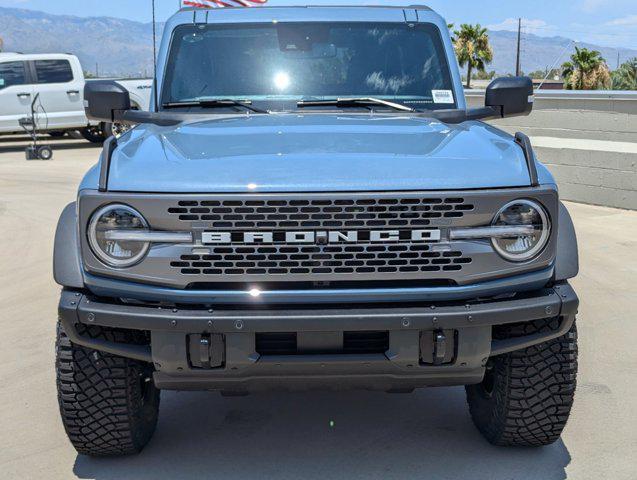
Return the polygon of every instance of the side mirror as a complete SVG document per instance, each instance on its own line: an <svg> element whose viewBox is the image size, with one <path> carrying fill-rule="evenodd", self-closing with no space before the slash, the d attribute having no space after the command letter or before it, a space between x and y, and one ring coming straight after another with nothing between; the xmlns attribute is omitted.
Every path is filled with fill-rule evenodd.
<svg viewBox="0 0 637 480"><path fill-rule="evenodd" d="M503 77L495 79L487 88L485 99L485 106L493 108L500 113L501 117L528 116L531 112L533 107L534 95L532 80L528 77Z"/></svg>
<svg viewBox="0 0 637 480"><path fill-rule="evenodd" d="M84 104L86 116L90 119L107 122L112 122L124 112L131 109L130 93L125 88L115 81L101 80L89 81L85 84L84 91Z"/></svg>

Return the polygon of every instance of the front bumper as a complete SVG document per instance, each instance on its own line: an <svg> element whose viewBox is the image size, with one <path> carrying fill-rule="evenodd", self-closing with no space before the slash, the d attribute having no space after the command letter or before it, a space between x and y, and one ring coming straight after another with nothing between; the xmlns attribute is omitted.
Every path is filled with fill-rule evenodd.
<svg viewBox="0 0 637 480"><path fill-rule="evenodd" d="M565 283L511 298L480 301L435 303L410 307L394 307L375 306L370 308L312 307L277 309L273 307L266 309L167 308L148 306L135 306L106 301L80 292L63 291L59 307L60 319L72 342L86 347L154 363L156 371L154 378L158 388L185 390L218 390L235 393L272 389L359 388L385 390L406 390L426 386L475 384L482 380L488 357L528 347L562 335L570 329L577 311L578 299L572 288ZM382 353L354 354L337 353L303 353L288 355L259 355L256 344L257 334L291 332L324 338L327 333L368 332L386 332L389 347ZM150 331L151 345L126 345L85 337L78 333L77 324ZM547 319L559 318L559 327L545 333L505 340L492 340L492 326ZM437 332L449 332L447 349L454 349L450 359L443 364L423 363L423 338ZM192 338L221 339L214 348L221 348L224 352L213 352L223 359L216 368L199 368L199 347L194 351Z"/></svg>
<svg viewBox="0 0 637 480"><path fill-rule="evenodd" d="M101 297L123 298L136 300L198 305L282 305L347 304L458 301L489 297L497 295L538 290L549 283L554 275L554 267L468 285L423 287L347 288L329 288L298 290L264 290L260 292L258 298L254 298L250 290L183 290L101 277L84 273L84 284L95 295Z"/></svg>

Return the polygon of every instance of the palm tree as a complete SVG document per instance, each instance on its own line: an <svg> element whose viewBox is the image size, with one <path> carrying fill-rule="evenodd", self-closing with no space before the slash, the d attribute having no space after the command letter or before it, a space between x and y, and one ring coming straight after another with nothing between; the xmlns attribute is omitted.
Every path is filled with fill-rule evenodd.
<svg viewBox="0 0 637 480"><path fill-rule="evenodd" d="M610 88L611 79L609 70L604 59L598 51L575 47L575 52L571 57L571 61L565 62L562 66L562 75L565 80L566 89L579 90L595 90L599 89Z"/></svg>
<svg viewBox="0 0 637 480"><path fill-rule="evenodd" d="M454 32L455 40L455 49L458 60L461 67L467 66L467 83L466 88L470 88L472 72L474 68L480 71L485 71L485 66L493 60L493 51L489 43L489 39L486 28L484 28L479 24L474 25L462 24L460 30Z"/></svg>
<svg viewBox="0 0 637 480"><path fill-rule="evenodd" d="M614 71L612 75L612 83L613 89L620 90L637 90L637 57L635 57L620 66L618 70Z"/></svg>

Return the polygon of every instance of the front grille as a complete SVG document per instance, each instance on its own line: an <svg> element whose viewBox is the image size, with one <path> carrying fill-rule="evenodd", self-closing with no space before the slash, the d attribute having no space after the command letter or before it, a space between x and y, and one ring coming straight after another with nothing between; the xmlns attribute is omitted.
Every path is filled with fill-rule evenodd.
<svg viewBox="0 0 637 480"><path fill-rule="evenodd" d="M474 205L460 197L436 198L380 198L338 199L240 200L184 200L166 209L169 215L185 222L206 222L209 227L231 230L252 229L274 229L281 230L299 228L337 229L342 228L377 229L403 227L426 227L431 225L434 219L452 219L462 218L465 213L474 209Z"/></svg>
<svg viewBox="0 0 637 480"><path fill-rule="evenodd" d="M417 273L422 272L457 272L472 261L460 251L449 251L443 252L433 251L430 244L402 243L389 245L367 244L363 245L291 246L231 246L210 248L211 253L203 255L182 255L178 261L172 261L169 265L184 275L279 275L299 274L304 275Z"/></svg>
<svg viewBox="0 0 637 480"><path fill-rule="evenodd" d="M495 213L512 200L529 197L543 204L552 218L557 218L557 196L552 188L512 188L507 189L440 191L232 193L214 194L195 193L139 194L83 191L79 203L83 259L86 271L94 275L172 288L198 290L250 290L340 288L346 289L407 288L473 284L547 268L554 262L557 229L553 229L548 247L532 262L514 264L503 259L488 240L450 240L449 229L488 226ZM142 213L154 231L192 232L193 242L180 244L152 244L144 260L126 269L114 269L104 265L93 255L85 231L94 212L108 203L125 203Z"/></svg>

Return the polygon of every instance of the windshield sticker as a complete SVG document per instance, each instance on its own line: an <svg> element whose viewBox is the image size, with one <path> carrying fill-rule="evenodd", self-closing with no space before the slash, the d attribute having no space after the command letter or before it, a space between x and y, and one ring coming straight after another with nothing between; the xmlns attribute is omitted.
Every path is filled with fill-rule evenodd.
<svg viewBox="0 0 637 480"><path fill-rule="evenodd" d="M439 104L451 104L455 103L453 93L451 90L432 90L432 95L434 103Z"/></svg>

